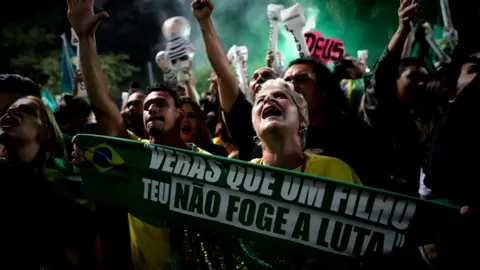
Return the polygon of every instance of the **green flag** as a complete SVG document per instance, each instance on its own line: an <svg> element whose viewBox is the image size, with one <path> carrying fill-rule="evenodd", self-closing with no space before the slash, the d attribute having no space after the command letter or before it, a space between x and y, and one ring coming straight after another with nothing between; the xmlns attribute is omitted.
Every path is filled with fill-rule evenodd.
<svg viewBox="0 0 480 270"><path fill-rule="evenodd" d="M43 102L50 110L50 111L54 112L57 106L57 104L54 97L52 95L48 89L42 89L41 92L41 98Z"/></svg>
<svg viewBox="0 0 480 270"><path fill-rule="evenodd" d="M318 256L319 252L328 256L358 256L390 253L407 247L430 243L449 229L450 223L454 221L459 212L458 208L443 204L419 200L415 198L366 187L285 170L168 147L135 141L101 136L79 134L76 141L85 152L88 163L80 171L88 196L96 200L122 207L135 216L155 226L161 226L165 222L176 221L230 234L268 244L273 247L281 246L297 250L302 249Z"/></svg>

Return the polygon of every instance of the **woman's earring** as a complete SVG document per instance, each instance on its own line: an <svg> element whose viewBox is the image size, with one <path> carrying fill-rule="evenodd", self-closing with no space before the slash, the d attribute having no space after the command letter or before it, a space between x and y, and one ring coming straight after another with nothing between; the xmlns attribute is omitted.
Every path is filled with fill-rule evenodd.
<svg viewBox="0 0 480 270"><path fill-rule="evenodd" d="M253 139L254 143L259 146L261 145L261 141L259 137L258 136L254 136Z"/></svg>
<svg viewBox="0 0 480 270"><path fill-rule="evenodd" d="M307 133L307 127L301 127L299 130L299 136L302 137L306 135Z"/></svg>

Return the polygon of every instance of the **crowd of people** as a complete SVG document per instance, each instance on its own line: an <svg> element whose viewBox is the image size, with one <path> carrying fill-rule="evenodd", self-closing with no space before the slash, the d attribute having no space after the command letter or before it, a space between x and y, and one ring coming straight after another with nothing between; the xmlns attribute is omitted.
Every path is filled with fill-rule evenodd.
<svg viewBox="0 0 480 270"><path fill-rule="evenodd" d="M95 28L109 14L93 12L93 0L68 0L68 18L79 39L81 63L81 78L87 90L89 101L66 93L54 113L41 102L39 86L31 79L15 74L0 74L0 172L5 188L2 196L6 230L3 263L13 269L330 269L404 269L408 268L476 269L476 244L479 239L479 202L475 186L479 131L474 128L480 83L480 39L459 36L460 43L454 48L451 63L438 66L433 70L420 58L406 57L404 52L419 8L418 0L401 0L398 12L398 28L371 72L367 73L365 64L351 57L342 57L331 71L325 64L307 57L292 61L280 75L272 69L272 52L267 53L265 66L256 70L250 78L247 98L242 91L212 22L214 7L210 0L193 0L192 12L199 25L212 71L209 88L197 99L189 82L176 85L155 84L143 90L136 83L129 89L126 104L120 109L110 97L108 84L95 47ZM431 200L443 200L459 206L459 222L438 241L409 249L402 253L338 261L333 264L309 258L281 258L265 249L257 252L258 260L239 254L245 251L220 234L188 224L167 224L162 228L155 227L118 208L93 202L82 191L81 179L59 175L54 171L56 158L64 159L81 168L87 163L84 152L75 142L75 135L81 133L97 134L147 142L275 167ZM343 80L363 80L365 87L358 101L354 100L341 88ZM210 250L196 250L196 240L211 244ZM185 248L186 238L193 242L190 248ZM93 112L96 122L89 121Z"/></svg>

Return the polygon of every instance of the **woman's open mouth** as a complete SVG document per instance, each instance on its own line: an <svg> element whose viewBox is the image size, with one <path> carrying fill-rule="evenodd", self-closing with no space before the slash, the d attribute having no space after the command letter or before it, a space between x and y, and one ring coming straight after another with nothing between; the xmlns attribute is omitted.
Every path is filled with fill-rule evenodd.
<svg viewBox="0 0 480 270"><path fill-rule="evenodd" d="M184 126L181 128L181 132L186 133L190 133L192 130L193 129L189 126Z"/></svg>
<svg viewBox="0 0 480 270"><path fill-rule="evenodd" d="M0 124L1 127L5 129L5 128L9 128L16 127L20 125L20 121L16 118L8 115L3 118Z"/></svg>
<svg viewBox="0 0 480 270"><path fill-rule="evenodd" d="M274 106L268 106L267 108L263 109L262 114L262 119L266 119L270 117L281 116L284 114L282 112L278 107Z"/></svg>

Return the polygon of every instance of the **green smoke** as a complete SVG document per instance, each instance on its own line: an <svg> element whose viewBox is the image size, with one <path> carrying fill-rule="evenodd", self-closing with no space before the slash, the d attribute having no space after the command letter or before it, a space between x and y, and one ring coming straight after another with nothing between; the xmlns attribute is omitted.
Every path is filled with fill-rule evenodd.
<svg viewBox="0 0 480 270"><path fill-rule="evenodd" d="M257 68L265 65L265 57L268 46L269 23L266 17L266 6L271 3L282 4L287 8L297 3L301 4L310 26L315 30L321 32L324 36L338 38L344 41L347 52L356 57L357 50L368 49L371 64L382 51L397 26L397 18L396 14L398 1L377 1L383 3L375 3L375 1L335 0L301 0L297 1L287 0L272 1L254 0L233 0L223 1L214 1L215 7L213 18L214 24L220 39L226 51L233 45L246 45L249 49L248 69L250 74ZM286 63L296 58L297 54L292 36L282 28L279 35L278 48L283 56ZM200 69L209 63L206 59L198 25L192 20L192 38L197 49L195 60L195 68Z"/></svg>
<svg viewBox="0 0 480 270"><path fill-rule="evenodd" d="M372 67L394 33L398 25L397 13L399 0L384 0L380 1L370 0L282 0L275 1L256 0L213 0L215 7L213 15L213 22L226 52L234 45L244 45L248 47L249 53L247 62L249 76L258 68L267 65L265 60L269 38L269 25L266 15L267 4L282 4L287 8L292 6L298 2L302 7L309 26L321 33L326 37L338 38L344 42L347 53L357 58L357 51L365 49L369 51L368 66ZM189 11L185 16L192 22L192 39L197 50L194 61L194 71L197 78L197 86L199 90L205 90L207 86L206 79L211 70L210 65L206 57L204 46L199 27ZM293 38L281 25L278 43L278 50L282 53L285 65L294 59L298 57ZM421 0L422 17L429 15L429 21L435 23L436 3L426 3L426 0Z"/></svg>

